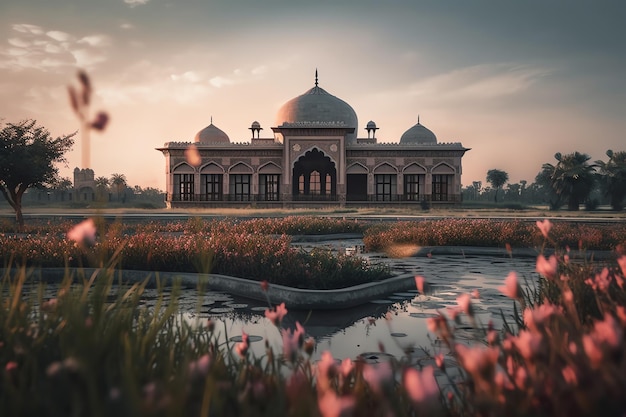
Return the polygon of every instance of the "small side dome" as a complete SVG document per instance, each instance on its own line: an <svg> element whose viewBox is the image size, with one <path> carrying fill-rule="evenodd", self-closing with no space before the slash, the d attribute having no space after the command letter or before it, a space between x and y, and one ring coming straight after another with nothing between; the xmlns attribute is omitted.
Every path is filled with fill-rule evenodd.
<svg viewBox="0 0 626 417"><path fill-rule="evenodd" d="M374 121L369 121L366 126L366 129L376 129L376 125Z"/></svg>
<svg viewBox="0 0 626 417"><path fill-rule="evenodd" d="M251 129L260 129L261 127L259 122L258 121L254 121L251 125Z"/></svg>
<svg viewBox="0 0 626 417"><path fill-rule="evenodd" d="M400 144L437 144L437 139L434 133L420 123L418 117L418 123L409 129L402 135L400 140Z"/></svg>
<svg viewBox="0 0 626 417"><path fill-rule="evenodd" d="M230 140L228 136L225 132L218 128L211 122L211 124L200 131L196 134L195 138L195 142L200 143L225 143L223 144L230 143Z"/></svg>

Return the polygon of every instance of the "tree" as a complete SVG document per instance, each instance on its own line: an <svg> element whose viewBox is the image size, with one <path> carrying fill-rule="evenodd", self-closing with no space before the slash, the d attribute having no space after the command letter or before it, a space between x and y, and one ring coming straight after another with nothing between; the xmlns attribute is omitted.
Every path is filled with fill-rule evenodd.
<svg viewBox="0 0 626 417"><path fill-rule="evenodd" d="M37 125L35 120L26 120L18 123L7 123L0 131L0 191L15 211L18 228L22 231L24 224L22 209L22 198L25 191L30 187L47 186L54 184L58 179L58 169L54 164L60 162L66 163L64 155L73 145L76 132L69 135L53 138L45 128Z"/></svg>
<svg viewBox="0 0 626 417"><path fill-rule="evenodd" d="M584 202L592 191L595 181L595 175L596 165L589 164L590 156L579 152L575 152L570 154L564 155L560 153L555 153L555 159L559 162L555 165L547 163L542 166L543 173L549 176L550 185L558 197L559 201L568 201L568 210L575 211L579 210L580 203Z"/></svg>
<svg viewBox="0 0 626 417"><path fill-rule="evenodd" d="M497 195L498 191L508 180L508 174L504 171L497 169L492 169L487 172L487 176L486 180L495 188L495 195L494 200L497 204Z"/></svg>
<svg viewBox="0 0 626 417"><path fill-rule="evenodd" d="M610 159L606 162L599 160L596 163L599 169L600 176L600 184L605 195L610 198L610 204L613 210L622 210L624 207L623 201L626 196L626 151L616 152L609 150L605 153Z"/></svg>
<svg viewBox="0 0 626 417"><path fill-rule="evenodd" d="M117 194L117 199L119 202L121 191L125 189L127 185L127 181L125 175L123 174L119 174L115 173L111 175L111 182L110 180L111 185L115 186Z"/></svg>

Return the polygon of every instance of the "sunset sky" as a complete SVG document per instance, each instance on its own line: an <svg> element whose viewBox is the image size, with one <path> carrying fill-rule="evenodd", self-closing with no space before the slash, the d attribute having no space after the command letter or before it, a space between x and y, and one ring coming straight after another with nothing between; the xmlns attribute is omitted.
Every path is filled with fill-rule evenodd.
<svg viewBox="0 0 626 417"><path fill-rule="evenodd" d="M277 110L283 103L313 87L316 67L321 88L351 104L359 118L359 136L367 136L364 126L370 119L377 123L379 142L398 142L402 133L419 120L437 135L439 142L459 142L471 149L463 160L463 185L485 180L487 169L498 168L509 172L511 182L533 181L543 162L554 162L553 153L586 152L595 159L606 159L605 150L626 150L626 2L619 1L467 0L397 1L351 0L9 0L0 6L0 117L9 123L32 117L57 136L78 130L79 124L68 103L67 85L74 82L78 67L88 71L97 95L92 110L105 110L111 115L111 126L102 134L92 135L92 167L98 177L123 172L131 185L165 188L165 161L161 153L153 149L168 141L192 141L195 134L212 121L236 142L250 141L250 122L257 120L264 129L261 136L270 136ZM81 144L78 140L61 175L68 176L81 162Z"/></svg>

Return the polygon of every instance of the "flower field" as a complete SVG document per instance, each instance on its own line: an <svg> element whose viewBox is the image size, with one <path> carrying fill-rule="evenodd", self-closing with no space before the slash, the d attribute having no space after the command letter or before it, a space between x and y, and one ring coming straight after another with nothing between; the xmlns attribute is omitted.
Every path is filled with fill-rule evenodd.
<svg viewBox="0 0 626 417"><path fill-rule="evenodd" d="M456 306L445 308L426 322L433 337L433 346L422 348L431 360L418 362L409 354L373 364L361 358L334 358L326 351L318 362L311 359L314 343L303 325L287 326L288 305L268 306L264 315L282 334L282 349L267 348L259 358L250 353L250 338L244 331L238 341L217 336L214 322L199 318L192 322L178 319L176 288L169 304L160 299L153 309L139 303L146 282L123 288L113 285L119 252L108 259L110 265L83 282L72 282L69 274L53 295L42 284L32 286L25 267L4 273L0 285L0 415L23 416L170 416L411 416L623 416L626 409L626 290L626 256L618 254L604 265L574 259L567 248L557 248L551 257L538 256L536 268L541 277L534 290L521 287L515 272L510 273L499 290L515 304L514 320L497 329L490 323L479 323L472 304L481 296L479 291L459 295ZM80 240L80 245L95 244L97 222L72 229L71 237ZM548 222L536 222L544 244L551 241L556 228ZM416 289L423 294L428 279L416 276ZM109 230L107 239L114 241L116 230ZM472 340L456 335L472 333ZM260 282L262 290L273 284Z"/></svg>

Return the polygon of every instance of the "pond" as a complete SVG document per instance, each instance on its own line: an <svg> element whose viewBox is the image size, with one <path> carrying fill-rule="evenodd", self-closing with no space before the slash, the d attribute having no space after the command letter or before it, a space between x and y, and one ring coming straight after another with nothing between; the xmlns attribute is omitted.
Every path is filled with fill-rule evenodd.
<svg viewBox="0 0 626 417"><path fill-rule="evenodd" d="M525 280L532 285L539 278L535 270L535 257L515 258L492 256L435 255L430 257L389 258L379 253L359 253L373 262L385 262L395 271L423 276L429 286L423 295L414 290L390 294L357 307L348 309L301 311L290 309L282 324L283 329L293 329L298 321L306 329L306 335L315 338L314 359L319 359L324 351L329 350L337 359L362 357L371 362L383 361L392 356L412 355L418 361L425 356L422 347L431 350L439 344L427 330L426 319L457 305L455 300L459 295L479 290L480 298L472 300L478 323L485 325L491 320L497 329L502 326L501 312L509 319L513 313L513 301L500 293L498 289L510 271L515 271L521 281ZM275 352L282 352L282 337L279 329L263 316L268 304L219 292L208 292L201 296L194 291L187 290L179 300L184 319L191 321L205 321L209 319L216 323L216 330L224 340L239 341L243 331L251 336L251 350L257 357L265 355L265 342L273 347ZM318 242L313 245L332 245L339 250L361 248L358 239L339 242ZM470 340L475 336L465 317L456 336ZM148 306L155 304L157 295L155 290L147 290L145 302ZM279 304L281 300L272 300L272 305Z"/></svg>

